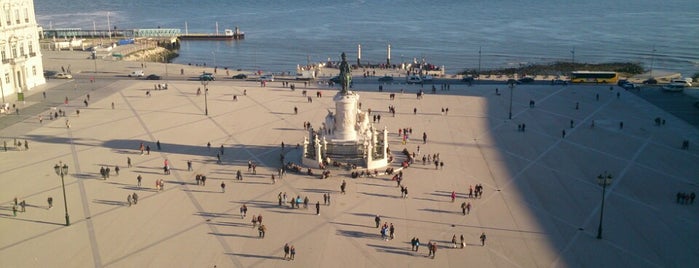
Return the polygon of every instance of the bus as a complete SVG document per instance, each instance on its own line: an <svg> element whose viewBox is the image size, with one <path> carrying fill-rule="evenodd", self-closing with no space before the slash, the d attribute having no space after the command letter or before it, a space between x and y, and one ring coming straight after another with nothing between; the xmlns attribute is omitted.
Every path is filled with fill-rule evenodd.
<svg viewBox="0 0 699 268"><path fill-rule="evenodd" d="M616 72L598 71L573 71L570 76L570 81L573 83L617 83L618 79L618 75Z"/></svg>

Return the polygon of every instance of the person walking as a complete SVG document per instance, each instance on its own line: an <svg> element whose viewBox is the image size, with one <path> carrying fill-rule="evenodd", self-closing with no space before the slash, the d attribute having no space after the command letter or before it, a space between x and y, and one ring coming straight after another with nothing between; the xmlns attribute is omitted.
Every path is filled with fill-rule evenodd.
<svg viewBox="0 0 699 268"><path fill-rule="evenodd" d="M461 204L462 214L465 215L466 215L466 204L467 206L466 202L464 202Z"/></svg>
<svg viewBox="0 0 699 268"><path fill-rule="evenodd" d="M316 208L316 215L320 215L320 204L318 200L315 206Z"/></svg>
<svg viewBox="0 0 699 268"><path fill-rule="evenodd" d="M432 241L429 241L427 246L428 248L428 257L430 257L434 254L433 253Z"/></svg>
<svg viewBox="0 0 699 268"><path fill-rule="evenodd" d="M132 195L132 200L133 198L134 205L136 205L138 201L138 197L137 193L134 192Z"/></svg>
<svg viewBox="0 0 699 268"><path fill-rule="evenodd" d="M419 238L416 238L415 243L415 252L418 252L420 244L420 242Z"/></svg>
<svg viewBox="0 0 699 268"><path fill-rule="evenodd" d="M251 219L252 224L252 228L255 228L257 225L257 218L253 213L252 217L252 221Z"/></svg>
<svg viewBox="0 0 699 268"><path fill-rule="evenodd" d="M379 228L381 220L380 216L378 215L376 215L374 221L375 219L376 228Z"/></svg>
<svg viewBox="0 0 699 268"><path fill-rule="evenodd" d="M343 194L347 193L345 192L346 186L346 182L347 181L343 180L341 186L340 185L341 191L341 193Z"/></svg>
<svg viewBox="0 0 699 268"><path fill-rule="evenodd" d="M132 167L131 158L129 157L127 157L127 167L130 168Z"/></svg>
<svg viewBox="0 0 699 268"><path fill-rule="evenodd" d="M455 234L454 234L451 241L452 241L452 248L456 248L457 246L456 241L457 243L456 236Z"/></svg>
<svg viewBox="0 0 699 268"><path fill-rule="evenodd" d="M47 199L48 207L50 210L53 206L53 199L50 195Z"/></svg>
<svg viewBox="0 0 699 268"><path fill-rule="evenodd" d="M13 216L16 217L17 215L17 209L18 211L16 203L15 205L13 205L12 209L13 213Z"/></svg>
<svg viewBox="0 0 699 268"><path fill-rule="evenodd" d="M24 200L23 199L20 203L21 212L26 212L26 201Z"/></svg>
<svg viewBox="0 0 699 268"><path fill-rule="evenodd" d="M283 259L285 260L289 260L290 247L288 243L286 243L283 248L284 252L284 255Z"/></svg>
<svg viewBox="0 0 699 268"><path fill-rule="evenodd" d="M290 248L290 260L294 260L295 258L296 251L295 246L292 245Z"/></svg>
<svg viewBox="0 0 699 268"><path fill-rule="evenodd" d="M485 245L486 237L485 233L483 232L480 237L480 240L483 247Z"/></svg>
<svg viewBox="0 0 699 268"><path fill-rule="evenodd" d="M389 235L391 240L395 239L394 238L395 231L395 227L394 227L393 223L391 223L389 229Z"/></svg>
<svg viewBox="0 0 699 268"><path fill-rule="evenodd" d="M258 226L259 238L264 238L265 236L266 230L266 226L264 224L260 224L259 228Z"/></svg>
<svg viewBox="0 0 699 268"><path fill-rule="evenodd" d="M436 256L437 247L437 243L435 242L433 242L432 245L432 258L433 260Z"/></svg>
<svg viewBox="0 0 699 268"><path fill-rule="evenodd" d="M454 191L452 191L451 196L451 201L452 203L455 202L456 196L456 192Z"/></svg>
<svg viewBox="0 0 699 268"><path fill-rule="evenodd" d="M137 186L140 188L141 187L142 177L140 174L137 176Z"/></svg>
<svg viewBox="0 0 699 268"><path fill-rule="evenodd" d="M226 188L225 182L221 182L221 189L222 193L225 193L225 186Z"/></svg>
<svg viewBox="0 0 699 268"><path fill-rule="evenodd" d="M460 242L461 248L462 250L465 246L465 240L463 235L462 233L460 237Z"/></svg>
<svg viewBox="0 0 699 268"><path fill-rule="evenodd" d="M132 204L132 196L129 194L127 197L127 201L129 208Z"/></svg>
<svg viewBox="0 0 699 268"><path fill-rule="evenodd" d="M189 160L188 159L187 164L188 171L192 171L193 170L192 166L192 162L193 161Z"/></svg>

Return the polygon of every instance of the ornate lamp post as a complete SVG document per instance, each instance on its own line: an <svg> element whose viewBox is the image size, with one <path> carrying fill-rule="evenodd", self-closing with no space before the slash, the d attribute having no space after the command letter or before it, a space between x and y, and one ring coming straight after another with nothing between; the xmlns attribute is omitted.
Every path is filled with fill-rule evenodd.
<svg viewBox="0 0 699 268"><path fill-rule="evenodd" d="M62 163L60 161L58 165L57 163L54 167L55 173L61 177L61 180L64 199L66 226L70 226L70 222L69 217L67 206L67 202L65 189L64 176L68 174L68 167L67 165Z"/></svg>
<svg viewBox="0 0 699 268"><path fill-rule="evenodd" d="M509 111L509 115L508 119L512 119L512 113L513 95L513 89L515 85L514 81L509 83L510 92L510 96Z"/></svg>
<svg viewBox="0 0 699 268"><path fill-rule="evenodd" d="M610 175L605 171L604 175L600 174L597 178L597 180L598 184L602 186L602 200L600 214L600 219L598 229L597 239L602 239L602 228L603 218L606 190L606 186L610 184L612 180L612 176Z"/></svg>
<svg viewBox="0 0 699 268"><path fill-rule="evenodd" d="M208 81L206 80L202 80L201 83L203 86L205 90L204 89L205 103L205 115L209 116L208 115L208 102L207 98L208 92L208 87L207 89Z"/></svg>

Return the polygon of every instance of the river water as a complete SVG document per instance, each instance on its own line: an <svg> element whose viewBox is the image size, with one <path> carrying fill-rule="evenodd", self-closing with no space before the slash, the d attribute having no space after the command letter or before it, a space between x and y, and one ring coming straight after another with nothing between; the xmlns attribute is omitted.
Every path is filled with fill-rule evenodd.
<svg viewBox="0 0 699 268"><path fill-rule="evenodd" d="M186 22L189 32L213 33L218 22L219 31L237 26L247 35L240 41L187 41L182 43L180 55L174 62L274 72L294 71L297 64L339 59L340 53L345 51L352 62L356 61L358 43L362 48L362 63L384 63L387 57L387 45L391 44L391 63L417 60L445 66L448 74L468 69L487 69L557 61L569 61L594 63L618 61L641 63L647 69L679 72L688 76L699 71L699 0L595 0L577 1L555 0L522 1L516 0L452 0L434 1L400 0L349 1L327 0L287 1L151 0L136 1L114 0L35 0L37 19L44 28L60 28L107 29L107 25L124 29L153 28L179 28L184 32Z"/></svg>

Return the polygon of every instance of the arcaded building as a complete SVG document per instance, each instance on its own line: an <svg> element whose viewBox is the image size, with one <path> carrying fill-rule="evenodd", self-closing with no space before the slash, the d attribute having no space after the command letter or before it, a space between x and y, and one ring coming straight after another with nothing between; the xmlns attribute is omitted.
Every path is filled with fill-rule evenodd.
<svg viewBox="0 0 699 268"><path fill-rule="evenodd" d="M35 16L34 5L33 0L0 0L0 56L2 60L2 64L0 68L0 92L2 96L2 103L7 103L19 100L21 97L19 93L24 93L39 85L45 84L45 79L43 73L43 66L39 43L38 26Z"/></svg>

